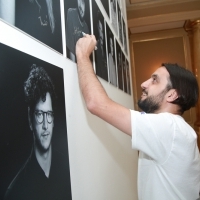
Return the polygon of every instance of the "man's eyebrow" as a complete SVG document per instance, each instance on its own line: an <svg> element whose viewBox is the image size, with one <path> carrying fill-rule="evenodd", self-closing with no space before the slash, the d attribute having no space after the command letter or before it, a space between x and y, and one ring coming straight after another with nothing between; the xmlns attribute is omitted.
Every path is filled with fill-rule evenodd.
<svg viewBox="0 0 200 200"><path fill-rule="evenodd" d="M155 78L158 82L159 79L159 76L156 74L152 74L151 78Z"/></svg>

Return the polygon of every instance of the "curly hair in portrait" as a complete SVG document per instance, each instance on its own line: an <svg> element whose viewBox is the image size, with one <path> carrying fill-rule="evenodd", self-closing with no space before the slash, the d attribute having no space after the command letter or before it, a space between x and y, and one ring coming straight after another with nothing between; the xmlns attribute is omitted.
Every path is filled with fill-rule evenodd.
<svg viewBox="0 0 200 200"><path fill-rule="evenodd" d="M191 109L190 108L195 106L198 100L199 94L199 89L197 81L195 77L192 73L192 72L182 67L177 64L165 63L163 63L162 66L166 68L170 76L170 80L171 88L176 89L179 97L171 103L181 106L180 107L180 111L183 115L184 111Z"/></svg>
<svg viewBox="0 0 200 200"><path fill-rule="evenodd" d="M34 63L31 67L31 69L29 75L27 79L24 83L24 86L25 100L29 107L31 116L32 116L35 106L41 98L44 103L46 100L46 94L49 92L52 102L52 106L55 110L55 102L57 97L55 91L55 87L51 79L43 67L38 66L35 64Z"/></svg>

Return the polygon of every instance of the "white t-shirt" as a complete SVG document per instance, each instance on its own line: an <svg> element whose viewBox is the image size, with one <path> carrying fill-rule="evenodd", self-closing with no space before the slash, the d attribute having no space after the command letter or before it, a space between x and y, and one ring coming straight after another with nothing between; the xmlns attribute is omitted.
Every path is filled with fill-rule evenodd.
<svg viewBox="0 0 200 200"><path fill-rule="evenodd" d="M168 113L152 114L146 114L131 110L132 134L132 147L140 151L138 167L138 192L139 200L195 200L199 198L200 180L200 156L197 144L197 136L195 132L184 120L181 116Z"/></svg>

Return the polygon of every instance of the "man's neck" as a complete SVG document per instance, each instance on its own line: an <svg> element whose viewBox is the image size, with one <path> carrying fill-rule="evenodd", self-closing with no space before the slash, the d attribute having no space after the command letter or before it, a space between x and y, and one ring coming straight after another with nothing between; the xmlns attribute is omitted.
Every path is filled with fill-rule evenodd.
<svg viewBox="0 0 200 200"><path fill-rule="evenodd" d="M51 165L52 154L52 150L51 145L48 150L45 152L38 151L40 150L35 147L34 150L36 158L40 166L44 172L47 178L48 177L49 177Z"/></svg>

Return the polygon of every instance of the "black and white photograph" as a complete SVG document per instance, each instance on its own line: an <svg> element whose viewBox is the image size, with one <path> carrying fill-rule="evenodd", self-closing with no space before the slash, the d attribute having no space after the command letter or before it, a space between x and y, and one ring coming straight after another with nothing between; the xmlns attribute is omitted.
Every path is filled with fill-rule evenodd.
<svg viewBox="0 0 200 200"><path fill-rule="evenodd" d="M126 31L126 27L124 19L122 17L122 21L123 29L122 27L123 31L123 35L122 33L123 40L123 43L124 49L127 55L127 42Z"/></svg>
<svg viewBox="0 0 200 200"><path fill-rule="evenodd" d="M126 59L124 54L122 51L122 65L123 79L123 88L124 92L128 93L127 92L127 82L126 67Z"/></svg>
<svg viewBox="0 0 200 200"><path fill-rule="evenodd" d="M116 34L117 36L118 34L118 28L117 13L117 0L110 0L110 7L111 13L110 11L111 15L111 23Z"/></svg>
<svg viewBox="0 0 200 200"><path fill-rule="evenodd" d="M1 122L0 126L1 130L0 151L0 199L9 200L14 200L18 199L23 200L53 200L57 199L61 200L72 199L71 194L71 187L69 163L68 150L67 129L65 107L64 84L63 69L43 61L0 43L0 89L1 93L0 102L1 107L0 118Z"/></svg>
<svg viewBox="0 0 200 200"><path fill-rule="evenodd" d="M127 82L127 93L131 95L131 91L130 78L130 72L128 60L126 58L126 64L125 62L126 66Z"/></svg>
<svg viewBox="0 0 200 200"><path fill-rule="evenodd" d="M121 1L122 0L117 0L117 1L119 4L120 8L122 8Z"/></svg>
<svg viewBox="0 0 200 200"><path fill-rule="evenodd" d="M108 81L108 68L107 64L106 47L106 42L105 31L105 27L104 18L98 6L95 1L92 1L92 6L93 24L93 34L95 35L97 42L97 50L94 51L95 57L95 65L96 75L102 78L107 81Z"/></svg>
<svg viewBox="0 0 200 200"><path fill-rule="evenodd" d="M110 16L109 12L110 14L109 9L110 11L109 7L110 9L109 4L109 0L100 0L109 18ZM91 1L93 2L95 0Z"/></svg>
<svg viewBox="0 0 200 200"><path fill-rule="evenodd" d="M122 69L123 71L122 66L122 53L121 48L117 40L116 41L116 54L117 60L116 58L117 63L117 67L118 83L118 88L122 90L123 90L123 74Z"/></svg>
<svg viewBox="0 0 200 200"><path fill-rule="evenodd" d="M46 0L47 1L41 0L18 0L12 1L4 0L0 0L0 7L1 5L0 13L0 18L15 26L33 37L62 54L63 52L61 25L60 1Z"/></svg>
<svg viewBox="0 0 200 200"><path fill-rule="evenodd" d="M115 55L115 51L114 36L110 28L106 22L107 43L107 56L109 72L109 82L113 85L117 87L117 77L116 66Z"/></svg>
<svg viewBox="0 0 200 200"><path fill-rule="evenodd" d="M86 34L91 34L91 28L90 13L90 9L89 0L64 0L65 18L66 38L66 45L67 57L71 60L75 62L76 62L76 58L75 51L76 42Z"/></svg>
<svg viewBox="0 0 200 200"><path fill-rule="evenodd" d="M122 36L123 38L122 33L122 15L120 7L118 2L117 1L117 5L118 19L118 36L121 43L122 45L123 43L123 39Z"/></svg>

